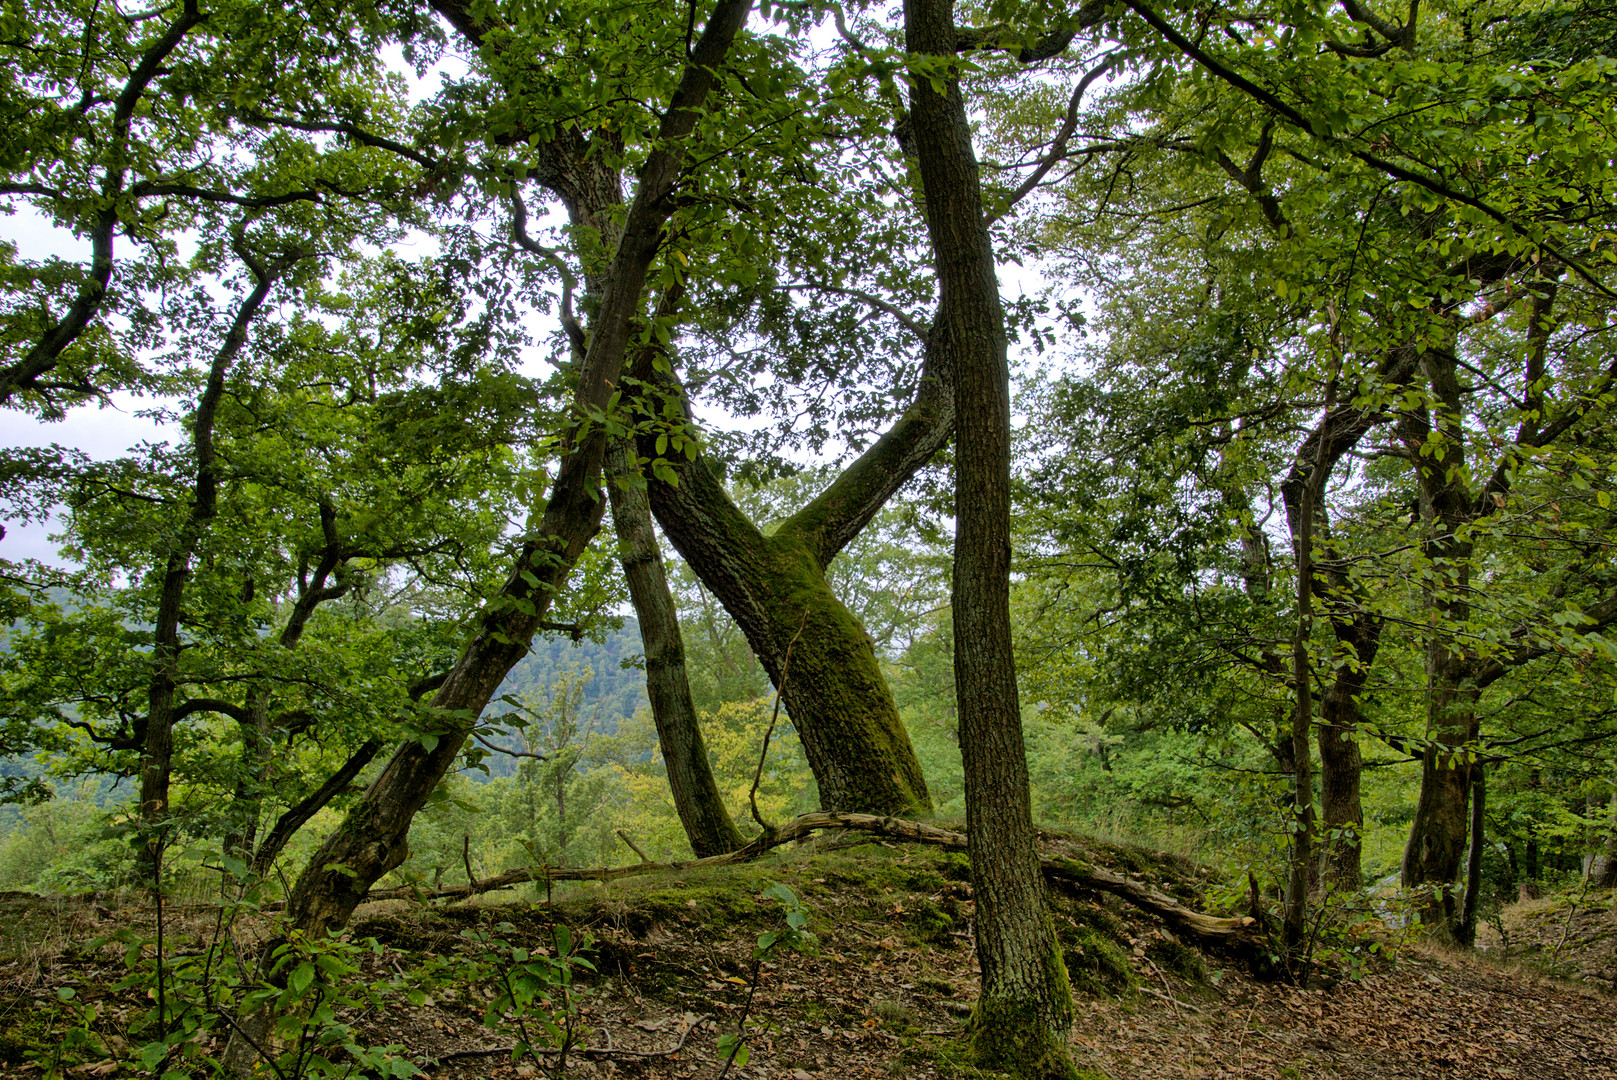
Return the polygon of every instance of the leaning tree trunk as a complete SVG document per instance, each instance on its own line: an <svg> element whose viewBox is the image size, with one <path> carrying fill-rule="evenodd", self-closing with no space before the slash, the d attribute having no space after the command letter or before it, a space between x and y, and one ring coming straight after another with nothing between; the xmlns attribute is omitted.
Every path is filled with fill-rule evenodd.
<svg viewBox="0 0 1617 1080"><path fill-rule="evenodd" d="M413 817L454 764L476 721L511 667L527 653L529 643L579 556L598 530L605 505L598 491L607 439L602 425L583 422L609 409L641 308L647 275L663 239L663 227L673 208L670 198L685 158L683 147L750 8L750 0L721 0L691 51L670 105L661 119L658 144L641 168L638 188L611 262L574 394L573 421L584 433L566 432L560 464L543 513L520 552L510 579L486 606L479 627L430 704L443 728L400 745L384 770L308 864L288 899L287 916L292 927L317 940L345 925L374 882L402 863L408 854L406 840ZM245 1076L268 1039L273 1019L266 1008L242 1018L226 1052L226 1068ZM274 950L273 942L263 953L266 962Z"/></svg>
<svg viewBox="0 0 1617 1080"><path fill-rule="evenodd" d="M930 799L921 770L866 631L830 589L822 561L793 518L766 536L735 507L702 460L676 466L679 484L652 483L652 504L665 531L686 561L732 615L780 693L817 781L823 809L898 815L930 811Z"/></svg>
<svg viewBox="0 0 1617 1080"><path fill-rule="evenodd" d="M732 616L772 680L800 737L825 809L884 814L927 813L932 808L925 781L867 632L830 589L825 572L831 560L870 521L887 499L943 446L954 426L953 386L945 355L929 340L918 395L896 424L810 503L766 536L733 504L703 459L667 461L679 482L650 484L651 505L667 536L700 579ZM634 374L676 402L683 389L669 374L655 370L647 357ZM655 455L655 432L641 434L641 453Z"/></svg>
<svg viewBox="0 0 1617 1080"><path fill-rule="evenodd" d="M638 620L645 658L647 690L675 805L694 853L701 858L740 849L746 843L726 809L711 769L687 679L682 635L652 524L645 483L636 467L634 449L625 439L614 439L609 447L606 466L614 525L619 539L622 564Z"/></svg>
<svg viewBox="0 0 1617 1080"><path fill-rule="evenodd" d="M289 898L288 911L295 927L317 935L342 926L375 880L402 863L407 854L405 840L413 816L452 766L472 729L470 718L479 715L513 665L523 657L555 594L599 527L604 507L598 491L607 437L598 424L580 438L569 437L544 513L521 552L511 578L486 608L480 626L430 705L443 718L443 731L400 745L387 767L313 859ZM639 314L647 273L662 241L662 226L672 209L667 200L683 160L680 142L693 128L703 101L717 80L716 71L751 7L748 0L721 0L692 54L661 127L659 149L648 158L609 272L575 392L575 416L578 420L609 407Z"/></svg>
<svg viewBox="0 0 1617 1080"><path fill-rule="evenodd" d="M956 682L981 991L968 1025L977 1064L1032 1078L1076 1077L1068 1047L1073 1016L1069 985L1035 848L1009 613L1010 419L1006 332L967 113L957 78L939 83L924 77L913 80L911 96L915 141L941 298L932 336L954 356L957 434L953 616ZM907 47L934 62L954 57L956 42L952 0L906 0Z"/></svg>

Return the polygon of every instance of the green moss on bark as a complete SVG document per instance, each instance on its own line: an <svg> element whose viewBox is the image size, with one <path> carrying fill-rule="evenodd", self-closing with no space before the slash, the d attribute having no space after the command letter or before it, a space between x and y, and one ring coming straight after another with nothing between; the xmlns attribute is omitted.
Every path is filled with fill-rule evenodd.
<svg viewBox="0 0 1617 1080"><path fill-rule="evenodd" d="M781 666L787 667L782 694L788 713L799 731L826 809L891 814L927 815L931 810L931 800L914 751L879 666L871 639L856 618L834 595L808 542L793 532L784 530L764 539L766 573L759 584L766 590L773 656L764 657L772 677L780 684Z"/></svg>
<svg viewBox="0 0 1617 1080"><path fill-rule="evenodd" d="M1037 1009L1022 1002L979 1000L967 1024L973 1063L981 1069L1007 1072L1024 1080L1079 1080L1079 1074L1072 1062L1066 1039L1052 1031Z"/></svg>
<svg viewBox="0 0 1617 1080"><path fill-rule="evenodd" d="M1056 939L1053 923L1046 917L1047 937L1052 946L1042 957L1044 1002L1033 995L1023 1000L982 998L976 1003L966 1025L974 1062L981 1068L1005 1071L1025 1080L1082 1080L1072 1061L1067 1030L1059 1030L1052 1017L1072 1017L1071 990L1066 967Z"/></svg>

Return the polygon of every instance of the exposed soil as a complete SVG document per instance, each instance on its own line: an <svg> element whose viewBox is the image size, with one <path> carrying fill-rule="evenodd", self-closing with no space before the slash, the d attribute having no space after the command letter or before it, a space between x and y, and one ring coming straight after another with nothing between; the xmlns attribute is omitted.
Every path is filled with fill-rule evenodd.
<svg viewBox="0 0 1617 1080"><path fill-rule="evenodd" d="M435 910L397 901L363 908L353 930L381 947L364 957L364 979L395 981L426 993L419 1005L397 992L385 1004L349 1015L365 1044L399 1044L410 1061L445 1079L537 1077L548 1071L508 1054L517 1032L484 1027L492 979L418 975L424 967L477 952L467 933L487 933L520 948L545 949L556 921L593 936L596 975L582 989L582 1047L568 1061L568 1077L710 1078L720 1073L719 1034L735 1031L750 993L749 1062L728 1075L757 1078L966 1078L984 1075L966 1065L959 1026L977 987L969 935L972 905L963 858L948 852L864 843L851 847L813 846L685 880L673 875L557 893L549 904L506 893ZM1114 900L1058 896L1057 917L1078 1000L1073 1049L1080 1064L1114 1080L1188 1078L1610 1077L1617 1057L1617 997L1590 986L1551 981L1517 964L1413 948L1310 990L1252 978L1245 964L1189 950ZM126 946L87 944L126 927L150 938L154 920L149 908L0 895L0 1076L39 1077L62 1041L70 1017L61 995L96 1006L95 1040L62 1061L67 1076L150 1076L124 1063L152 1002L144 987L117 989L126 972ZM808 908L818 951L771 955L752 973L758 935L784 925L782 907L762 891L776 881L790 886ZM1203 877L1185 863L1143 851L1103 851L1104 860L1195 900ZM1562 959L1612 950L1609 897L1574 912ZM171 908L165 923L168 950L193 953L210 938L217 916L203 907ZM1567 924L1567 908L1506 912L1506 937L1520 950Z"/></svg>

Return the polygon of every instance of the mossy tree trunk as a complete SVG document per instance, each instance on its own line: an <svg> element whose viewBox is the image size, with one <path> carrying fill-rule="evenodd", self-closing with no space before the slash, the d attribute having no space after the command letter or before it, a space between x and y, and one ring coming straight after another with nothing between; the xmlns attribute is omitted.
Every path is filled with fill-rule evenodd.
<svg viewBox="0 0 1617 1080"><path fill-rule="evenodd" d="M914 134L941 297L931 337L952 356L957 420L956 529L953 606L956 682L981 991L969 1023L975 1056L982 1067L1011 1069L1026 1078L1074 1077L1068 1041L1073 1017L1070 990L1034 845L1027 766L1012 649L1009 606L1010 417L1006 330L967 113L957 78L941 66L953 59L957 42L952 0L905 0L906 46L925 75L912 81L911 104Z"/></svg>
<svg viewBox="0 0 1617 1080"><path fill-rule="evenodd" d="M866 630L831 590L826 571L833 558L871 521L888 499L949 440L954 422L953 386L948 355L928 336L917 395L892 427L813 500L766 535L737 508L700 454L694 461L679 454L665 460L677 483L650 482L651 508L671 542L735 621L776 687L800 737L825 810L897 815L930 813L931 802L922 771ZM652 352L642 352L633 374L688 416L683 389L670 370L657 370ZM657 455L655 431L640 434L640 453L648 458Z"/></svg>
<svg viewBox="0 0 1617 1080"><path fill-rule="evenodd" d="M711 770L686 675L684 643L653 528L646 486L637 468L635 448L622 438L612 440L606 464L614 526L618 536L621 560L638 620L645 658L647 691L675 805L695 855L706 857L740 849L746 843L729 815Z"/></svg>
<svg viewBox="0 0 1617 1080"><path fill-rule="evenodd" d="M702 459L674 465L678 484L651 483L652 506L669 539L733 617L781 694L784 705L801 739L825 810L896 814L929 813L931 797L867 632L832 591L825 574L828 558L815 530L819 500L766 536L736 508ZM832 486L859 483L861 471L882 469L865 455ZM790 648L790 670L782 680Z"/></svg>

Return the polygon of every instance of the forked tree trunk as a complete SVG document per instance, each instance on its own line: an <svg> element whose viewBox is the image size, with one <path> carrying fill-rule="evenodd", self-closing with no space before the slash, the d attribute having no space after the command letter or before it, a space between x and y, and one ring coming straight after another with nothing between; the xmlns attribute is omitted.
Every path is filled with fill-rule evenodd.
<svg viewBox="0 0 1617 1080"><path fill-rule="evenodd" d="M957 431L953 616L956 682L981 991L968 1024L975 1058L984 1067L1007 1068L1030 1080L1076 1077L1069 1048L1073 1011L1065 964L1055 934L1034 843L1027 768L1012 647L1009 605L1010 417L1006 330L966 109L957 78L920 77L912 81L911 100L915 139L941 299L931 337L953 356ZM951 61L957 48L952 0L905 0L907 48L934 63Z"/></svg>
<svg viewBox="0 0 1617 1080"><path fill-rule="evenodd" d="M829 588L824 565L794 517L767 537L736 508L701 460L675 466L679 484L652 483L652 504L665 531L687 562L731 614L776 686L799 736L819 788L821 807L828 810L900 815L930 812L930 799L921 770L866 631ZM783 680L788 648L792 659Z"/></svg>
<svg viewBox="0 0 1617 1080"><path fill-rule="evenodd" d="M666 462L678 483L651 482L651 506L670 541L734 620L780 693L818 784L821 806L827 810L889 814L929 814L932 805L921 769L866 630L833 593L825 573L832 559L852 540L893 494L947 442L954 422L953 384L947 355L928 339L917 396L895 424L812 501L766 535L734 505L701 456L692 462L677 454ZM684 391L672 374L656 370L649 352L636 361L635 376L682 409ZM643 432L639 450L648 457L656 453L656 434Z"/></svg>
<svg viewBox="0 0 1617 1080"><path fill-rule="evenodd" d="M675 805L694 853L703 858L739 849L746 843L727 811L712 773L687 679L681 631L653 528L645 482L636 466L634 448L621 438L612 440L606 464L614 526L619 539L621 560L638 620L645 658L647 690Z"/></svg>
<svg viewBox="0 0 1617 1080"><path fill-rule="evenodd" d="M1359 719L1357 696L1363 689L1379 642L1381 620L1362 608L1353 584L1331 552L1330 521L1324 495L1337 465L1371 430L1391 418L1387 410L1333 404L1296 450L1291 468L1281 486L1289 527L1294 539L1306 530L1309 540L1306 552L1295 544L1299 574L1309 577L1306 589L1299 580L1299 598L1312 603L1316 597L1330 621L1340 650L1354 653L1354 661L1340 665L1320 701L1321 728L1319 732L1323 859L1320 867L1337 888L1358 889L1360 872L1359 834L1364 819L1359 794L1362 760L1353 738ZM1375 376L1384 386L1397 387L1408 383L1419 357L1414 348L1393 348L1384 353ZM1299 785L1307 770L1308 745L1294 723L1291 740L1277 755ZM1292 679L1300 685L1306 658L1294 653ZM1322 549L1323 558L1314 559L1315 547ZM1319 875L1311 872L1310 889ZM1308 617L1299 606L1299 620ZM1312 815L1311 794L1306 808Z"/></svg>

